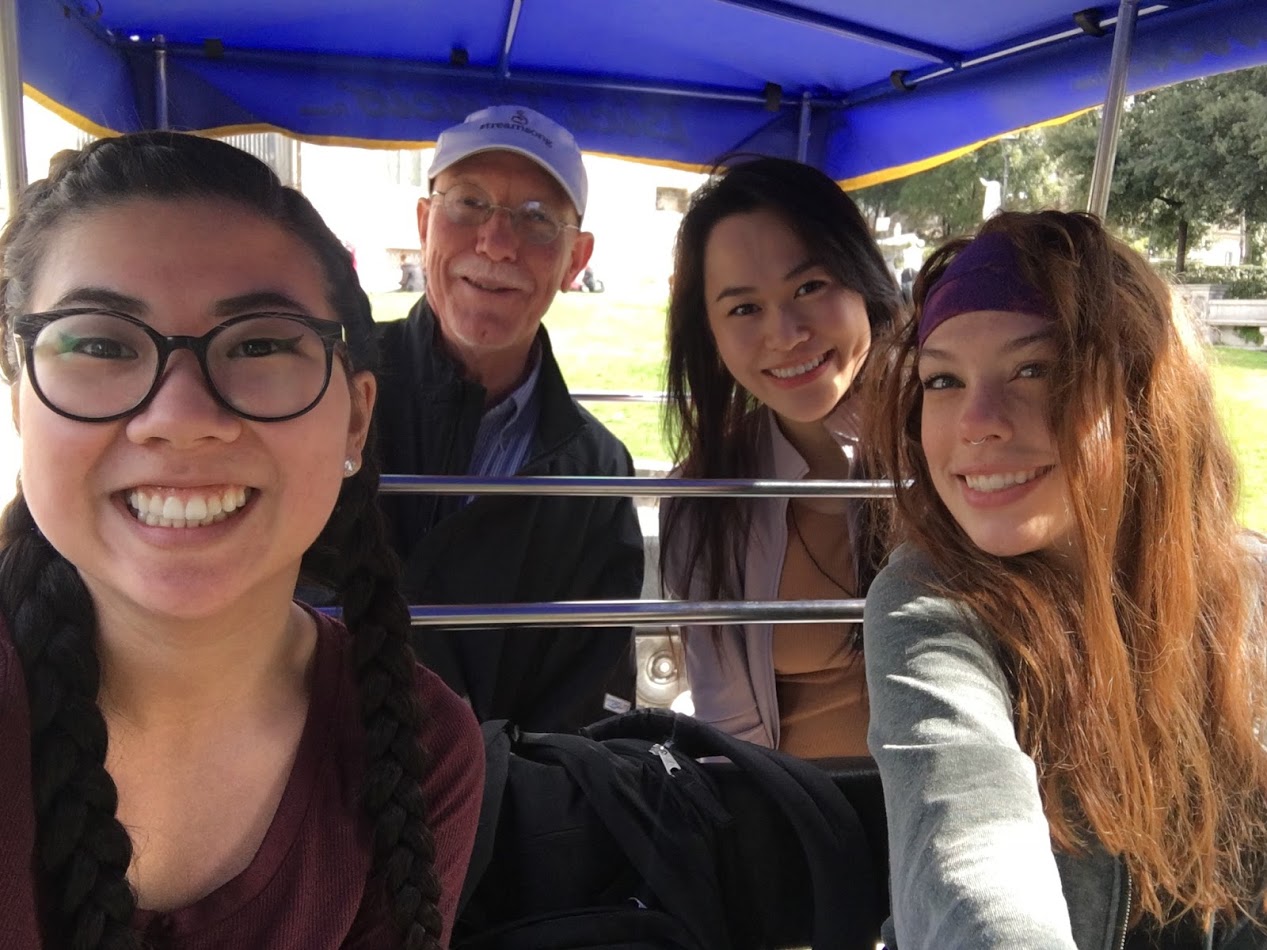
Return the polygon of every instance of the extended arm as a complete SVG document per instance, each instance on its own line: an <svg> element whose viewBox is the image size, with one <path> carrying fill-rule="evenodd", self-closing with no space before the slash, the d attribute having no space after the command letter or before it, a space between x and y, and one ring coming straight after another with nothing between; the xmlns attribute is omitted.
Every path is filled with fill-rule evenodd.
<svg viewBox="0 0 1267 950"><path fill-rule="evenodd" d="M869 591L864 620L865 653L871 708L869 746L881 770L889 830L893 919L899 950L1006 950L1074 950L1070 922L1041 805L1033 761L1018 747L1012 720L1011 698L1003 673L974 617L919 584L918 559L896 556Z"/></svg>

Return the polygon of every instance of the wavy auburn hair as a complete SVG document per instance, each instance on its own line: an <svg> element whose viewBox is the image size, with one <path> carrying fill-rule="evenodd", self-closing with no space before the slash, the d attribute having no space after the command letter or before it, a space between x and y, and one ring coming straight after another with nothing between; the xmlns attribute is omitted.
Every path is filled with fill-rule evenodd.
<svg viewBox="0 0 1267 950"><path fill-rule="evenodd" d="M978 232L1005 234L1017 249L1024 277L1051 303L1058 352L1051 371L1049 420L1068 491L1082 567L1076 574L1040 552L1000 559L976 549L937 496L918 438L923 393L918 372L918 321L927 292L970 239L955 239L929 258L914 284L915 317L894 344L871 421L876 461L897 482L897 538L918 545L936 564L940 590L975 611L992 631L1011 688L1017 737L1033 760L1054 842L1062 850L1077 851L1088 828L1111 853L1123 856L1138 888L1138 913L1163 921L1194 912L1204 920L1248 910L1257 903L1267 859L1267 761L1261 733L1265 687L1263 573L1236 518L1239 477L1218 416L1202 345L1188 315L1173 308L1170 288L1141 257L1086 213L997 214Z"/></svg>

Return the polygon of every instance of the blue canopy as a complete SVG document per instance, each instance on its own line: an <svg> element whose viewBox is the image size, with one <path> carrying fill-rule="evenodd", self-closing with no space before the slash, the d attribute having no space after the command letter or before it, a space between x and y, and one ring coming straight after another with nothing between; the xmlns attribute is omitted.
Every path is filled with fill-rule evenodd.
<svg viewBox="0 0 1267 950"><path fill-rule="evenodd" d="M1099 105L1105 97L1117 4L1086 8L1087 0L906 0L884 3L849 0L430 0L16 0L21 73L26 91L90 131L128 131L157 126L219 132L276 129L315 141L390 147L432 143L440 130L492 101L516 102L537 108L570 127L587 150L699 168L732 149L803 157L850 186L880 181L928 167L992 137ZM1131 92L1267 61L1267 3L1262 0L1141 0L1127 88Z"/></svg>

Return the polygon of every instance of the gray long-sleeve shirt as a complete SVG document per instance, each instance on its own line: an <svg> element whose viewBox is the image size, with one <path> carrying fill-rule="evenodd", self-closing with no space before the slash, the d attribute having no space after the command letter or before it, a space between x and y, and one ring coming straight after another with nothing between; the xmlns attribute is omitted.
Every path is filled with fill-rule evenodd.
<svg viewBox="0 0 1267 950"><path fill-rule="evenodd" d="M925 586L933 576L930 562L915 549L903 545L877 577L868 594L864 619L864 650L871 710L868 744L881 772L888 820L893 917L886 925L886 942L903 950L994 950L1099 950L1117 947L1127 910L1127 879L1122 865L1097 847L1085 855L1055 857L1041 804L1034 763L1018 745L1013 724L1011 695L988 633L975 615Z"/></svg>

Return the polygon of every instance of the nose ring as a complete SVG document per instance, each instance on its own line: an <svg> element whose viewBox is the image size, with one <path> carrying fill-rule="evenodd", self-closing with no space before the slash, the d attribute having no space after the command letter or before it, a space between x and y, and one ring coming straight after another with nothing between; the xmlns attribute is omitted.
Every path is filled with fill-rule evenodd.
<svg viewBox="0 0 1267 950"><path fill-rule="evenodd" d="M989 437L988 436L978 440L968 440L968 444L973 445L978 445L982 444L987 441Z"/></svg>

